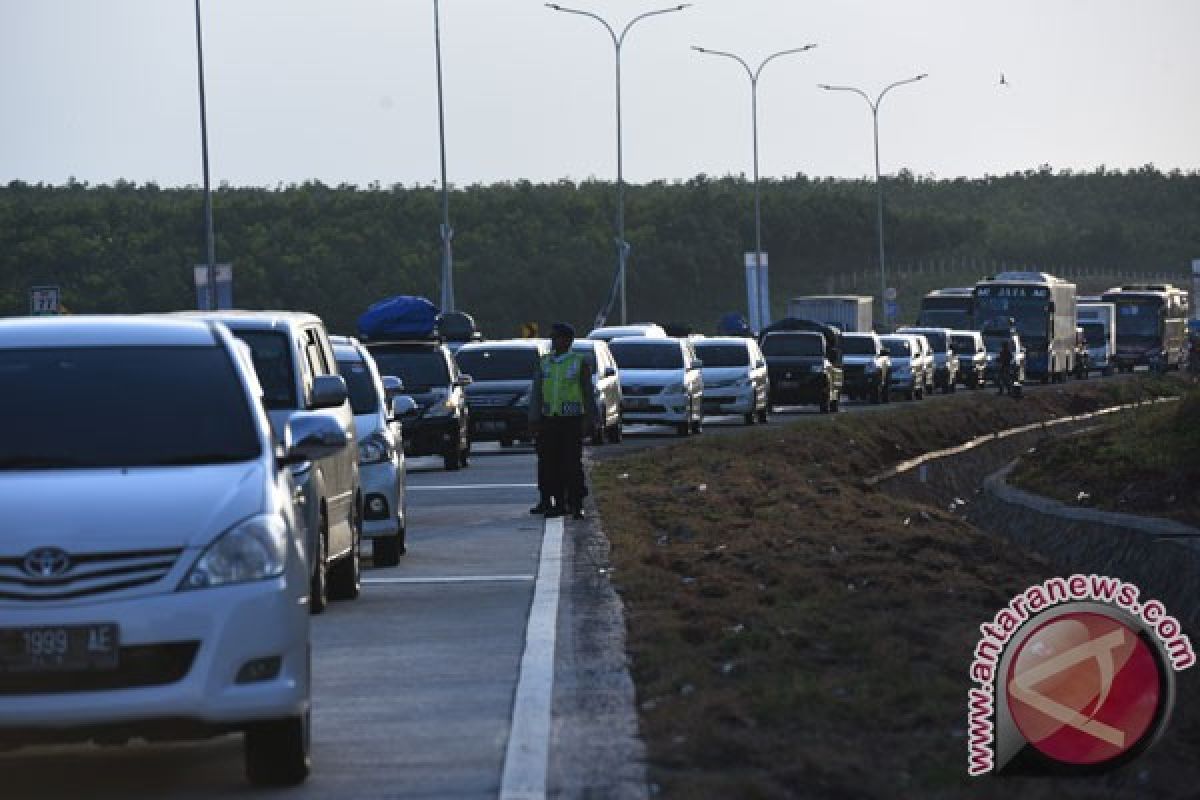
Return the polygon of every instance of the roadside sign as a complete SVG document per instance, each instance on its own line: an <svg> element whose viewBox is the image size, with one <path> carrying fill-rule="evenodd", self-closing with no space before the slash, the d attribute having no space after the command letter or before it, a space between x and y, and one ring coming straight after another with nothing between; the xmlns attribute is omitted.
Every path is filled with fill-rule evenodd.
<svg viewBox="0 0 1200 800"><path fill-rule="evenodd" d="M886 287L884 297L886 301L895 301L897 297L897 289L894 287Z"/></svg>
<svg viewBox="0 0 1200 800"><path fill-rule="evenodd" d="M60 286L35 286L30 289L30 314L34 316L49 315L56 315L60 313Z"/></svg>
<svg viewBox="0 0 1200 800"><path fill-rule="evenodd" d="M214 264L216 297L216 310L225 310L233 308L233 264ZM197 296L197 309L203 311L213 310L208 285L208 269L206 265L195 265L193 275Z"/></svg>

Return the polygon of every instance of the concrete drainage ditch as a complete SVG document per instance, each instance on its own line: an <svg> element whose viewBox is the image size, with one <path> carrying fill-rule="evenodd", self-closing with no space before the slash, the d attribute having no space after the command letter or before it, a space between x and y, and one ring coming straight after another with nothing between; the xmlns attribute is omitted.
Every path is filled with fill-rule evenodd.
<svg viewBox="0 0 1200 800"><path fill-rule="evenodd" d="M1200 577L1200 530L1174 521L1074 507L1018 489L1006 482L1016 458L1049 436L1067 434L1095 424L1098 417L1135 407L1134 403L985 436L961 446L926 455L890 469L865 481L890 493L934 505L955 513L989 534L1003 536L1024 549L1037 553L1050 560L1058 574L1091 573L1113 576L1138 584L1145 596L1160 599L1181 620L1200 623L1200 592L1195 591ZM1164 398L1155 402L1169 402L1175 398Z"/></svg>

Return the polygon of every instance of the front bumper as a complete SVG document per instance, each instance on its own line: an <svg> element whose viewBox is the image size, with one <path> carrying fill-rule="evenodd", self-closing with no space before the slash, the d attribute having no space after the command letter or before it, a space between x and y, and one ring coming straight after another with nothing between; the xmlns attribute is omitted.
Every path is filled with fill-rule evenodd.
<svg viewBox="0 0 1200 800"><path fill-rule="evenodd" d="M460 435L460 419L454 416L433 417L429 416L410 421L405 421L403 425L404 451L407 456L441 455L448 451L457 449L455 445Z"/></svg>
<svg viewBox="0 0 1200 800"><path fill-rule="evenodd" d="M12 674L0 674L0 735L21 741L23 731L32 740L79 740L86 728L98 726L157 731L166 723L235 730L251 721L296 716L308 711L310 694L308 578L304 564L293 554L287 573L279 578L248 584L53 607L28 607L24 604L5 604L0 610L6 628L116 623L122 652L117 669L110 674L99 672L74 673L67 692L52 685L59 679L47 674L35 675L33 688L11 686ZM134 647L156 652L183 643L195 645L190 663L182 663L149 678L134 669ZM280 668L274 679L237 684L237 673L248 661L279 656ZM179 580L175 569L163 583ZM98 680L116 688L77 688L98 686Z"/></svg>
<svg viewBox="0 0 1200 800"><path fill-rule="evenodd" d="M948 386L957 381L958 377L958 367L951 368L944 366L940 366L935 369L934 374L934 385L939 388Z"/></svg>
<svg viewBox="0 0 1200 800"><path fill-rule="evenodd" d="M827 376L823 373L811 373L806 375L775 381L771 384L770 393L771 405L808 404L820 403L830 396L830 390Z"/></svg>
<svg viewBox="0 0 1200 800"><path fill-rule="evenodd" d="M624 396L622 403L623 418L626 423L677 423L693 418L689 411L689 396L685 393L679 394L662 394L647 396Z"/></svg>
<svg viewBox="0 0 1200 800"><path fill-rule="evenodd" d="M533 440L529 427L528 406L507 406L505 407L485 407L471 409L470 434L472 441Z"/></svg>
<svg viewBox="0 0 1200 800"><path fill-rule="evenodd" d="M399 531L399 515L401 508L401 487L403 465L389 461L373 464L360 464L360 482L363 498L363 515L362 534L364 539L381 538L396 535Z"/></svg>
<svg viewBox="0 0 1200 800"><path fill-rule="evenodd" d="M705 389L703 400L704 413L712 415L727 415L753 413L756 409L756 397L753 387L746 387L742 388L732 387L731 388Z"/></svg>

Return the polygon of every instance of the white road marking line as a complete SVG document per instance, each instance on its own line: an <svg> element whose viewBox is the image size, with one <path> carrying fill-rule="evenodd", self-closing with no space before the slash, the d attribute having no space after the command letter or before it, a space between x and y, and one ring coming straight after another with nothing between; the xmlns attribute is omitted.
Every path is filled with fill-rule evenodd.
<svg viewBox="0 0 1200 800"><path fill-rule="evenodd" d="M503 771L500 800L545 800L552 716L556 631L562 563L563 520L559 518L546 519L537 580L527 627L525 646L514 701L512 722Z"/></svg>
<svg viewBox="0 0 1200 800"><path fill-rule="evenodd" d="M532 575L480 575L476 576L441 576L419 577L365 577L360 580L365 584L435 584L458 583L507 582L532 582L536 577Z"/></svg>
<svg viewBox="0 0 1200 800"><path fill-rule="evenodd" d="M476 489L504 489L527 488L537 488L537 483L500 483L496 484L473 484L451 485L432 485L428 486L416 485L411 485L407 486L407 491L419 491L423 490L430 491L467 490Z"/></svg>

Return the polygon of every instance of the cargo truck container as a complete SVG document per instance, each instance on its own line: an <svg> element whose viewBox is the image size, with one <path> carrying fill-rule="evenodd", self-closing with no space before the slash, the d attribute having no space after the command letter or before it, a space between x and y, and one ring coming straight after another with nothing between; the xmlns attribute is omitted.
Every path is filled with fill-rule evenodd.
<svg viewBox="0 0 1200 800"><path fill-rule="evenodd" d="M787 307L787 317L810 320L834 326L843 332L872 332L873 297L867 296L843 295L845 296L826 295L824 296L805 296L790 298Z"/></svg>

